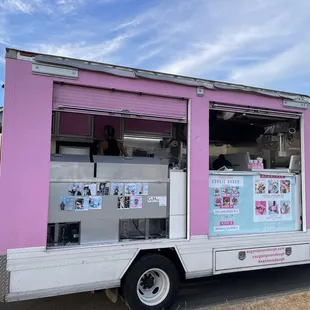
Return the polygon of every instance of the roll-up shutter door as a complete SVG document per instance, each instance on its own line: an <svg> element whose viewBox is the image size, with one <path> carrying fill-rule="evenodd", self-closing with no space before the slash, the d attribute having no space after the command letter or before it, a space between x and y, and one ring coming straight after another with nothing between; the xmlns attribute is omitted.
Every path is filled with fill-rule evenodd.
<svg viewBox="0 0 310 310"><path fill-rule="evenodd" d="M133 93L115 90L110 90L63 84L54 84L53 105L53 109L72 112L95 114L102 114L129 117L137 117L145 119L152 119L165 120L173 122L186 122L187 116L187 100L176 98L149 95L140 93Z"/></svg>
<svg viewBox="0 0 310 310"><path fill-rule="evenodd" d="M216 110L226 112L237 113L241 113L254 115L258 115L270 117L282 118L286 118L299 119L301 115L301 113L292 112L286 111L280 111L268 109L262 109L253 107L249 107L235 106L218 103L211 103L210 107L212 110Z"/></svg>

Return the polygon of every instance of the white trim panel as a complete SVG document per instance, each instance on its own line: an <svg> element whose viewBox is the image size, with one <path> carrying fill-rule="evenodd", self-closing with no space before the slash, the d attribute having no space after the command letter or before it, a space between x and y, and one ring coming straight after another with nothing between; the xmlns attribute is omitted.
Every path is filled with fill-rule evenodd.
<svg viewBox="0 0 310 310"><path fill-rule="evenodd" d="M59 67L46 65L39 64L35 63L32 63L32 72L33 74L37 74L44 75L61 77L73 79L78 79L79 74L78 69L72 68Z"/></svg>
<svg viewBox="0 0 310 310"><path fill-rule="evenodd" d="M305 118L303 113L300 119L300 126L301 154L301 179L302 199L301 203L302 207L302 229L304 232L307 231L307 218L306 197L306 184L307 180L305 172L305 167L306 163L305 158Z"/></svg>
<svg viewBox="0 0 310 310"><path fill-rule="evenodd" d="M60 287L79 287L79 292L84 287L91 286L92 284L101 283L101 287L105 287L107 283L119 281L124 270L128 268L131 261L137 253L138 249L117 249L113 248L99 249L72 249L57 251L47 251L43 248L32 251L28 251L17 253L8 253L8 262L7 267L10 272L10 284L9 293L14 294L47 290L56 290Z"/></svg>
<svg viewBox="0 0 310 310"><path fill-rule="evenodd" d="M303 244L285 244L272 247L266 247L223 250L218 250L214 251L214 267L213 265L214 274L219 273L245 270L250 269L264 268L265 266L276 265L274 264L281 265L309 261L310 259L310 247L308 242Z"/></svg>
<svg viewBox="0 0 310 310"><path fill-rule="evenodd" d="M105 288L114 287L120 284L120 280L140 250L167 248L175 248L184 268L187 279L212 275L214 266L214 251L223 251L227 250L266 247L276 247L282 245L289 246L301 244L307 249L307 256L305 251L297 252L293 262L289 262L284 265L292 265L304 263L309 263L310 231L306 232L274 233L249 236L240 236L210 239L206 236L195 237L188 241L186 240L143 242L131 244L122 244L58 249L45 251L45 247L8 250L7 261L7 267L10 272L10 289L9 300L28 299L28 296L38 297L51 296L67 292L72 293L90 290L97 288ZM285 266L277 263L269 266L249 267L249 269L259 269ZM239 270L228 270L232 272Z"/></svg>
<svg viewBox="0 0 310 310"><path fill-rule="evenodd" d="M56 296L61 295L72 294L82 292L86 292L105 289L110 288L115 288L120 286L120 279L115 281L107 282L92 283L89 285L80 286L82 285L72 286L58 287L54 289L48 289L38 290L31 292L14 293L10 293L7 295L5 300L8 302L23 300L29 300L39 298L43 298Z"/></svg>

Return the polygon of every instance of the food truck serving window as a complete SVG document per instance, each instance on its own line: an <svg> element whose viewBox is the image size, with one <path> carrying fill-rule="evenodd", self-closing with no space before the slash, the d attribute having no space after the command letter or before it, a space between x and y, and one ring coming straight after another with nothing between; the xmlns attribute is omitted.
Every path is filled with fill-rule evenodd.
<svg viewBox="0 0 310 310"><path fill-rule="evenodd" d="M54 85L53 106L54 109L60 109L70 111L73 109L80 112L91 113L91 111L109 114L113 113L120 114L123 116L138 116L141 118L154 118L164 120L168 120L172 122L186 122L187 108L187 101L183 99L149 95L141 93L133 93L115 90L113 89L103 89L55 83Z"/></svg>
<svg viewBox="0 0 310 310"><path fill-rule="evenodd" d="M301 115L300 113L296 113L285 111L275 111L267 109L264 109L249 107L233 106L216 103L211 103L211 109L221 111L236 113L243 113L255 115L265 115L271 117L281 117L286 118L299 119Z"/></svg>
<svg viewBox="0 0 310 310"><path fill-rule="evenodd" d="M285 231L298 231L302 230L301 213L302 208L301 163L301 133L300 118L301 114L284 110L280 111L250 107L233 106L216 103L211 103L210 116L210 165L213 169L209 176L209 204L210 208L209 221L209 236L218 236L242 234L252 234Z"/></svg>

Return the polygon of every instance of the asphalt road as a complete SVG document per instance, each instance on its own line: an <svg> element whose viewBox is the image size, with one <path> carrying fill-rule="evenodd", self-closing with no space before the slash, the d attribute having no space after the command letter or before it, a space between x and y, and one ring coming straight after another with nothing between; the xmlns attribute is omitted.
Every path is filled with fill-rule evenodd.
<svg viewBox="0 0 310 310"><path fill-rule="evenodd" d="M281 294L294 291L304 290L310 288L310 265L285 268L279 268L268 270L249 272L237 273L187 281L183 284L179 295L172 310L206 309L214 305L235 302L240 300L263 297L276 294ZM106 298L105 293L99 293L94 295L90 293L83 293L74 295L60 296L51 298L7 304L0 304L0 310L62 310L124 310L128 309L120 299L115 305Z"/></svg>

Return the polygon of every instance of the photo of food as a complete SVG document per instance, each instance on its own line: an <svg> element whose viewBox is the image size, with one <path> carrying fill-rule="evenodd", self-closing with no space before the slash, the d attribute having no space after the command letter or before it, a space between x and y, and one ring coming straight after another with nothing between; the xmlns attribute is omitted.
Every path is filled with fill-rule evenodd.
<svg viewBox="0 0 310 310"><path fill-rule="evenodd" d="M291 213L291 209L290 202L288 201L281 201L280 204L280 213L284 215L290 214Z"/></svg>
<svg viewBox="0 0 310 310"><path fill-rule="evenodd" d="M230 197L223 197L223 206L230 206Z"/></svg>
<svg viewBox="0 0 310 310"><path fill-rule="evenodd" d="M266 186L265 181L261 180L256 180L255 183L255 193L258 194L265 194L266 192Z"/></svg>
<svg viewBox="0 0 310 310"><path fill-rule="evenodd" d="M214 188L214 192L213 190L214 194L214 196L220 196L220 189L218 188Z"/></svg>
<svg viewBox="0 0 310 310"><path fill-rule="evenodd" d="M269 180L268 183L268 193L271 194L278 194L279 192L279 184L278 180Z"/></svg>
<svg viewBox="0 0 310 310"><path fill-rule="evenodd" d="M266 201L255 201L255 214L258 215L266 215Z"/></svg>
<svg viewBox="0 0 310 310"><path fill-rule="evenodd" d="M268 204L268 214L271 215L275 214L279 214L279 207L277 202L275 201L269 201Z"/></svg>
<svg viewBox="0 0 310 310"><path fill-rule="evenodd" d="M280 183L280 192L281 194L285 194L290 193L291 189L291 187L290 180L281 180Z"/></svg>
<svg viewBox="0 0 310 310"><path fill-rule="evenodd" d="M215 198L215 206L220 207L222 204L222 198Z"/></svg>
<svg viewBox="0 0 310 310"><path fill-rule="evenodd" d="M231 188L227 186L223 187L222 188L222 194L227 195L231 194Z"/></svg>
<svg viewBox="0 0 310 310"><path fill-rule="evenodd" d="M232 199L232 203L233 205L237 205L239 202L238 198L234 197Z"/></svg>
<svg viewBox="0 0 310 310"><path fill-rule="evenodd" d="M235 196L238 196L239 194L239 186L235 187L232 187L231 190L231 194Z"/></svg>

